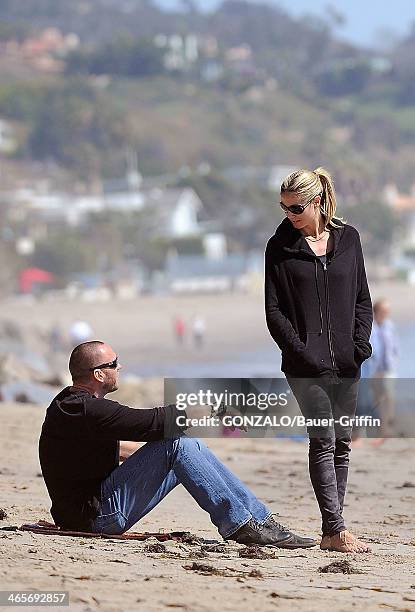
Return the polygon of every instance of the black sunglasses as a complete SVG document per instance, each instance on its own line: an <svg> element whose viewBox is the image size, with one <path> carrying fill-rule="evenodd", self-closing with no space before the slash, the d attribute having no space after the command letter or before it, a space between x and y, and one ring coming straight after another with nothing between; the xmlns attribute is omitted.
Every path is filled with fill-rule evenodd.
<svg viewBox="0 0 415 612"><path fill-rule="evenodd" d="M285 213L289 212L293 214L298 215L302 214L304 211L314 199L314 198L318 196L322 197L322 191L321 193L317 194L310 199L306 204L295 204L290 206L286 206L283 202L280 202L280 206Z"/></svg>
<svg viewBox="0 0 415 612"><path fill-rule="evenodd" d="M116 369L118 366L118 355L113 361L96 366L92 368L89 368L89 371L93 371L97 369Z"/></svg>

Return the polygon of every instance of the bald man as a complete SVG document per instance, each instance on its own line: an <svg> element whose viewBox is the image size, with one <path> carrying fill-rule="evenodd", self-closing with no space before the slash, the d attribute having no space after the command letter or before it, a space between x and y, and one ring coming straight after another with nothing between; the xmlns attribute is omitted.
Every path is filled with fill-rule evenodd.
<svg viewBox="0 0 415 612"><path fill-rule="evenodd" d="M214 455L201 441L184 435L177 427L176 420L179 413L174 405L149 409L134 409L104 397L117 389L121 366L113 349L102 341L90 341L77 346L70 356L69 367L73 384L60 392L51 403L47 411L39 442L39 452L42 471L52 503L51 512L56 524L65 529L96 532L114 535L125 532L150 511L178 484L182 484L202 508L209 513L211 520L223 537L244 544L272 545L284 548L305 548L316 545L314 539L297 536L275 521L269 509L231 472ZM122 445L121 459L126 458L120 465L120 441L128 441ZM132 442L148 442L139 448Z"/></svg>

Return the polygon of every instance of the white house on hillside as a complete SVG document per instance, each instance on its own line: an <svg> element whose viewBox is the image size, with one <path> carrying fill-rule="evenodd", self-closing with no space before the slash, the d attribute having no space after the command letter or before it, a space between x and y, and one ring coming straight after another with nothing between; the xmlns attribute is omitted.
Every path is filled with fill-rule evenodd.
<svg viewBox="0 0 415 612"><path fill-rule="evenodd" d="M89 214L110 211L122 213L133 213L139 211L145 211L154 217L153 227L156 235L172 238L181 238L200 235L205 232L199 223L198 216L203 207L202 202L193 189L187 188L156 188L140 191L111 192L111 194L79 196L61 192L53 192L45 194L40 194L30 189L21 189L7 195L7 199L17 205L22 212L28 211L46 226L59 223L66 224L76 227L83 223Z"/></svg>
<svg viewBox="0 0 415 612"><path fill-rule="evenodd" d="M153 189L148 192L143 194L145 201L144 207L148 211L153 211L158 221L161 235L171 238L181 238L198 235L202 234L202 229L199 223L198 215L203 208L203 205L193 188L180 188Z"/></svg>

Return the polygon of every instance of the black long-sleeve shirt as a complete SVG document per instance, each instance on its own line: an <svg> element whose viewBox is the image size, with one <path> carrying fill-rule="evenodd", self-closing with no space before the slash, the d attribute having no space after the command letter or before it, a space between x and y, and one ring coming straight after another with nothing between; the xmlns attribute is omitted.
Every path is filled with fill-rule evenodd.
<svg viewBox="0 0 415 612"><path fill-rule="evenodd" d="M79 388L67 387L54 398L47 410L39 442L39 454L42 472L52 502L51 513L56 524L68 528L84 530L90 529L92 520L98 515L101 501L101 483L119 464L119 441L151 441L169 437L178 430L175 424L178 413L175 406L171 406L148 409L134 409L111 400L96 397L87 391Z"/></svg>

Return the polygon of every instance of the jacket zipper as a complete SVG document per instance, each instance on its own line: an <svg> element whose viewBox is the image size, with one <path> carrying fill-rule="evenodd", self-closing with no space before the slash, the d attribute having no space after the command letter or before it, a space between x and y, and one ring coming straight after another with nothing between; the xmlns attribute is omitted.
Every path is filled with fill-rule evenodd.
<svg viewBox="0 0 415 612"><path fill-rule="evenodd" d="M326 312L327 322L328 336L329 348L333 369L335 372L337 369L335 358L332 344L331 331L330 311L329 306L329 289L328 284L327 263L322 261L323 266L325 287L326 301Z"/></svg>

